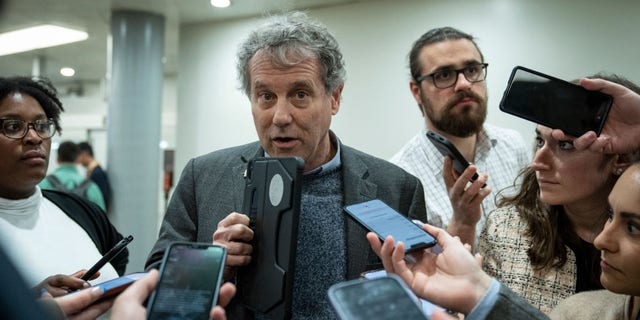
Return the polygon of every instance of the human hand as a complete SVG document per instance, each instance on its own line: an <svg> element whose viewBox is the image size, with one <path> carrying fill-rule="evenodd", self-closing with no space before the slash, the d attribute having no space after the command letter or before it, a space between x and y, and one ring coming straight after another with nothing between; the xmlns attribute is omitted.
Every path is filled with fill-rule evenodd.
<svg viewBox="0 0 640 320"><path fill-rule="evenodd" d="M616 83L601 79L592 79L582 78L579 83L587 90L596 90L613 96L613 104L604 125L601 135L598 138L592 130L573 140L574 147L578 150L588 149L595 152L602 152L612 154L622 154L629 153L640 148L640 95L625 87ZM564 134L560 129L554 129L552 135L555 139L562 140L572 140L574 137Z"/></svg>
<svg viewBox="0 0 640 320"><path fill-rule="evenodd" d="M148 272L148 274L136 281L118 296L115 300L110 314L110 318L115 319L145 319L147 318L145 305L143 304L155 287L158 280L158 270L153 269Z"/></svg>
<svg viewBox="0 0 640 320"><path fill-rule="evenodd" d="M45 293L45 298L47 294L53 297L56 297L68 294L71 291L89 287L91 285L83 280L81 278L87 270L83 269L70 275L59 274L48 277L31 289L38 294ZM94 279L96 278L101 274L97 273L91 278Z"/></svg>
<svg viewBox="0 0 640 320"><path fill-rule="evenodd" d="M118 296L113 305L111 316L112 319L147 319L147 311L143 303L149 296L157 284L159 275L157 269L152 269L146 276L138 280ZM217 320L226 320L226 314L224 308L234 296L237 288L231 283L225 283L220 288L218 300L218 305L210 310L210 318Z"/></svg>
<svg viewBox="0 0 640 320"><path fill-rule="evenodd" d="M226 320L226 314L224 309L232 299L236 292L236 288L234 284L227 282L222 285L219 292L218 305L213 308L210 313L210 318L216 320Z"/></svg>
<svg viewBox="0 0 640 320"><path fill-rule="evenodd" d="M443 172L443 176L453 210L453 214L447 229L451 234L461 237L463 243L473 244L475 240L475 233L476 225L482 216L482 210L481 203L491 192L491 188L485 185L489 177L485 174L479 174L477 179L472 183L469 182L477 171L476 165L469 165L462 174L458 175L453 168L451 157L445 157Z"/></svg>
<svg viewBox="0 0 640 320"><path fill-rule="evenodd" d="M396 273L407 283L418 296L445 308L466 314L468 314L482 298L491 285L492 278L482 271L481 264L481 259L479 255L473 256L457 237L453 237L444 230L425 224L424 229L435 237L442 248L442 253L436 254L429 249L424 250L419 256L413 255L415 259L415 264L408 264L404 258L405 254L404 244L400 241L393 249L393 238L388 237L381 246L374 234L368 233L367 237L374 251L382 260L387 272ZM376 244L371 240L377 240Z"/></svg>
<svg viewBox="0 0 640 320"><path fill-rule="evenodd" d="M254 234L253 230L249 227L250 220L248 216L237 212L233 212L219 222L217 229L213 235L213 243L225 247L227 251L227 255L224 274L224 278L228 280L231 278L236 267L249 264L251 260L251 254L253 249L252 245L248 243L253 239Z"/></svg>
<svg viewBox="0 0 640 320"><path fill-rule="evenodd" d="M94 303L97 300L104 294L103 290L99 287L92 287L54 298L49 294L43 294L42 298L43 300L52 299L69 320L74 320L95 319L107 311L111 306L113 302L113 299L107 299Z"/></svg>

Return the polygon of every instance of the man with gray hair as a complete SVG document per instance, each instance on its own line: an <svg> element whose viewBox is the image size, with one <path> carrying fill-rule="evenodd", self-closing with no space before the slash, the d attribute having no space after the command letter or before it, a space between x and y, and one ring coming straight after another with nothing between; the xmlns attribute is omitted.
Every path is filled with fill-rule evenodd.
<svg viewBox="0 0 640 320"><path fill-rule="evenodd" d="M365 238L366 230L343 214L343 206L378 198L412 219L426 220L423 191L420 181L397 166L344 145L330 129L332 117L338 113L345 79L345 70L341 52L335 39L324 26L312 21L302 12L275 17L251 33L238 49L238 72L243 89L250 101L253 118L259 141L210 153L190 160L183 172L170 203L161 228L158 241L150 254L147 265L154 268L161 259L164 248L172 241L196 241L220 244L228 249L225 278L229 280L251 261L253 232L246 212L241 212L245 182L242 174L246 167L246 160L258 157L301 157L305 163L304 170L293 288L292 317L298 319L323 319L335 317L327 301L327 290L331 284L359 277L362 272L381 267L380 261L370 248ZM231 314L231 318L252 316Z"/></svg>

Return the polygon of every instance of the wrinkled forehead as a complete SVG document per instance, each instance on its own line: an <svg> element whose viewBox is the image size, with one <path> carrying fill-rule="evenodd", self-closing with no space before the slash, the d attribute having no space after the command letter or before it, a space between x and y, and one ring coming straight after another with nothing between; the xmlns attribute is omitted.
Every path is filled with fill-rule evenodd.
<svg viewBox="0 0 640 320"><path fill-rule="evenodd" d="M275 66L282 68L289 68L309 59L317 58L314 52L313 52L307 48L299 46L269 46L258 50L250 60L250 63L259 61L268 62Z"/></svg>

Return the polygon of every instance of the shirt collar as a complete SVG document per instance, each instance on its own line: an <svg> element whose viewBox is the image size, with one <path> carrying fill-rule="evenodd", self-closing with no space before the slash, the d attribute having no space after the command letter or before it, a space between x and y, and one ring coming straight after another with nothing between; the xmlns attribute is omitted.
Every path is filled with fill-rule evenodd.
<svg viewBox="0 0 640 320"><path fill-rule="evenodd" d="M341 142L333 132L329 130L329 135L331 144L336 145L336 153L332 159L319 167L313 169L303 174L306 175L318 174L321 172L337 168L341 166ZM271 157L265 150L264 155L266 157Z"/></svg>

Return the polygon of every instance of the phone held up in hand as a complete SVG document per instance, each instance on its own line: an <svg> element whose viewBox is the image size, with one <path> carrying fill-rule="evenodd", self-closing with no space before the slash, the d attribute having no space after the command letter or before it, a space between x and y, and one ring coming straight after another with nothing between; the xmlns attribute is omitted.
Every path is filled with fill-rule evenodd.
<svg viewBox="0 0 640 320"><path fill-rule="evenodd" d="M99 301L119 294L136 281L143 277L148 273L145 272L137 272L129 274L123 276L100 283L93 285L93 287L100 287L103 291L103 295L96 301Z"/></svg>
<svg viewBox="0 0 640 320"><path fill-rule="evenodd" d="M434 246L437 242L435 238L406 217L401 214L380 200L376 199L347 206L344 209L350 216L368 230L374 232L383 241L388 235L392 235L395 242L403 241L407 253Z"/></svg>
<svg viewBox="0 0 640 320"><path fill-rule="evenodd" d="M402 281L395 275L389 275L373 279L358 279L335 284L329 288L328 293L330 302L337 314L339 319L346 320L353 320L360 319L364 320L375 319L381 320L410 319L428 319L422 310L418 303L418 299Z"/></svg>
<svg viewBox="0 0 640 320"><path fill-rule="evenodd" d="M150 297L147 305L148 319L208 319L211 308L216 305L226 258L226 249L220 246L205 243L185 242L174 242L166 250L160 268L160 276L156 287Z"/></svg>
<svg viewBox="0 0 640 320"><path fill-rule="evenodd" d="M612 104L612 97L599 91L590 91L578 85L517 65L512 72L506 89L499 106L502 111L545 126L554 129L561 129L566 133L577 137L589 131L593 131L599 136Z"/></svg>
<svg viewBox="0 0 640 320"><path fill-rule="evenodd" d="M443 156L449 156L452 160L454 170L459 174L462 174L470 164L453 144L445 137L435 132L428 130L426 134L428 139L429 139ZM470 182L474 182L479 177L476 172L470 180ZM481 186L485 187L486 185Z"/></svg>
<svg viewBox="0 0 640 320"><path fill-rule="evenodd" d="M82 280L87 281L91 279L105 264L109 262L113 259L125 249L127 245L133 241L134 237L130 235L120 240L112 249L111 249L84 274L81 278Z"/></svg>

